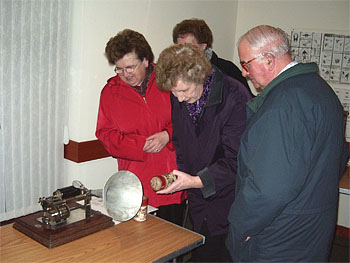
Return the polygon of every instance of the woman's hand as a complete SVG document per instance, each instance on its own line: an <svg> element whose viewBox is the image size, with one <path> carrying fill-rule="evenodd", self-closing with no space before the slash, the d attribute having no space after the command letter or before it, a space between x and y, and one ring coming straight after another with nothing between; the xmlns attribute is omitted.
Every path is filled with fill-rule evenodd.
<svg viewBox="0 0 350 263"><path fill-rule="evenodd" d="M169 141L169 136L166 130L165 131L159 132L152 135L147 138L145 144L143 148L144 151L150 153L157 153L161 151Z"/></svg>
<svg viewBox="0 0 350 263"><path fill-rule="evenodd" d="M177 179L169 186L165 189L158 191L157 190L157 194L171 194L175 192L191 188L202 188L203 186L202 182L199 176L192 176L186 173L176 170L175 169L172 173L177 176Z"/></svg>

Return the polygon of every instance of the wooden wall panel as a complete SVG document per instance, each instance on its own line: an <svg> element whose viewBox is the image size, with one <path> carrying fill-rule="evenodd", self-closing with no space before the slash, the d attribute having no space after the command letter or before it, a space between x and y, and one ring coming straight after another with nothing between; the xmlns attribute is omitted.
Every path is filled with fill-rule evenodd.
<svg viewBox="0 0 350 263"><path fill-rule="evenodd" d="M102 158L109 157L110 155L105 149L101 142L98 140L94 140L82 142L77 142L70 140L68 144L64 146L64 158L65 158L74 162L80 163L82 162L89 161Z"/></svg>

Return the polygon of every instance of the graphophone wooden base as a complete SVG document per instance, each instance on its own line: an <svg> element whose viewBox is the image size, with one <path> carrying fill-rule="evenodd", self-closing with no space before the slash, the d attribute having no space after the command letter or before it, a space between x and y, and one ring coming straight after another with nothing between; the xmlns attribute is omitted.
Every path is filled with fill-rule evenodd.
<svg viewBox="0 0 350 263"><path fill-rule="evenodd" d="M16 219L13 227L45 246L49 248L53 248L101 230L109 227L114 225L113 219L97 211L91 210L91 215L89 218L80 220L76 222L62 226L55 230L47 229L44 224L37 219L43 216L43 212L41 211Z"/></svg>

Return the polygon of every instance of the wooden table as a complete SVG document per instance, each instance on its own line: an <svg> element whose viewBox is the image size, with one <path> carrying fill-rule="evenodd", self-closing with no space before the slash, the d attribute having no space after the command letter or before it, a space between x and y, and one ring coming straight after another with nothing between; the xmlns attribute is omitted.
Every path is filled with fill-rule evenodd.
<svg viewBox="0 0 350 263"><path fill-rule="evenodd" d="M84 262L161 262L168 261L197 247L204 244L205 237L201 235L166 221L152 215L148 215L146 221L142 222L137 222L132 220L113 226L101 231L60 246L50 249L44 246L13 228L12 225L7 225L0 228L0 262L4 263L13 262Z"/></svg>

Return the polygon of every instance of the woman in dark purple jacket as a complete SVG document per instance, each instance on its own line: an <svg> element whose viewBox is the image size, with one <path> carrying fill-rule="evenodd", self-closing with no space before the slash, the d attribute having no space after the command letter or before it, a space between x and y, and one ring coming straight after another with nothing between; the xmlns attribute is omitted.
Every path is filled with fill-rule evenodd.
<svg viewBox="0 0 350 263"><path fill-rule="evenodd" d="M228 231L228 224L227 217L232 203L234 199L235 181L237 166L236 160L239 147L240 138L246 126L246 117L245 104L251 97L245 86L239 82L225 75L208 61L202 52L196 47L190 44L174 45L166 49L161 53L155 69L156 79L158 88L171 92L173 135L173 143L176 149L178 170L172 172L177 176L177 180L166 189L158 192L160 194L167 194L188 188L189 213L193 223L194 230L206 236L205 246L200 247L192 253L192 261L203 262L210 262L231 261L224 244Z"/></svg>

